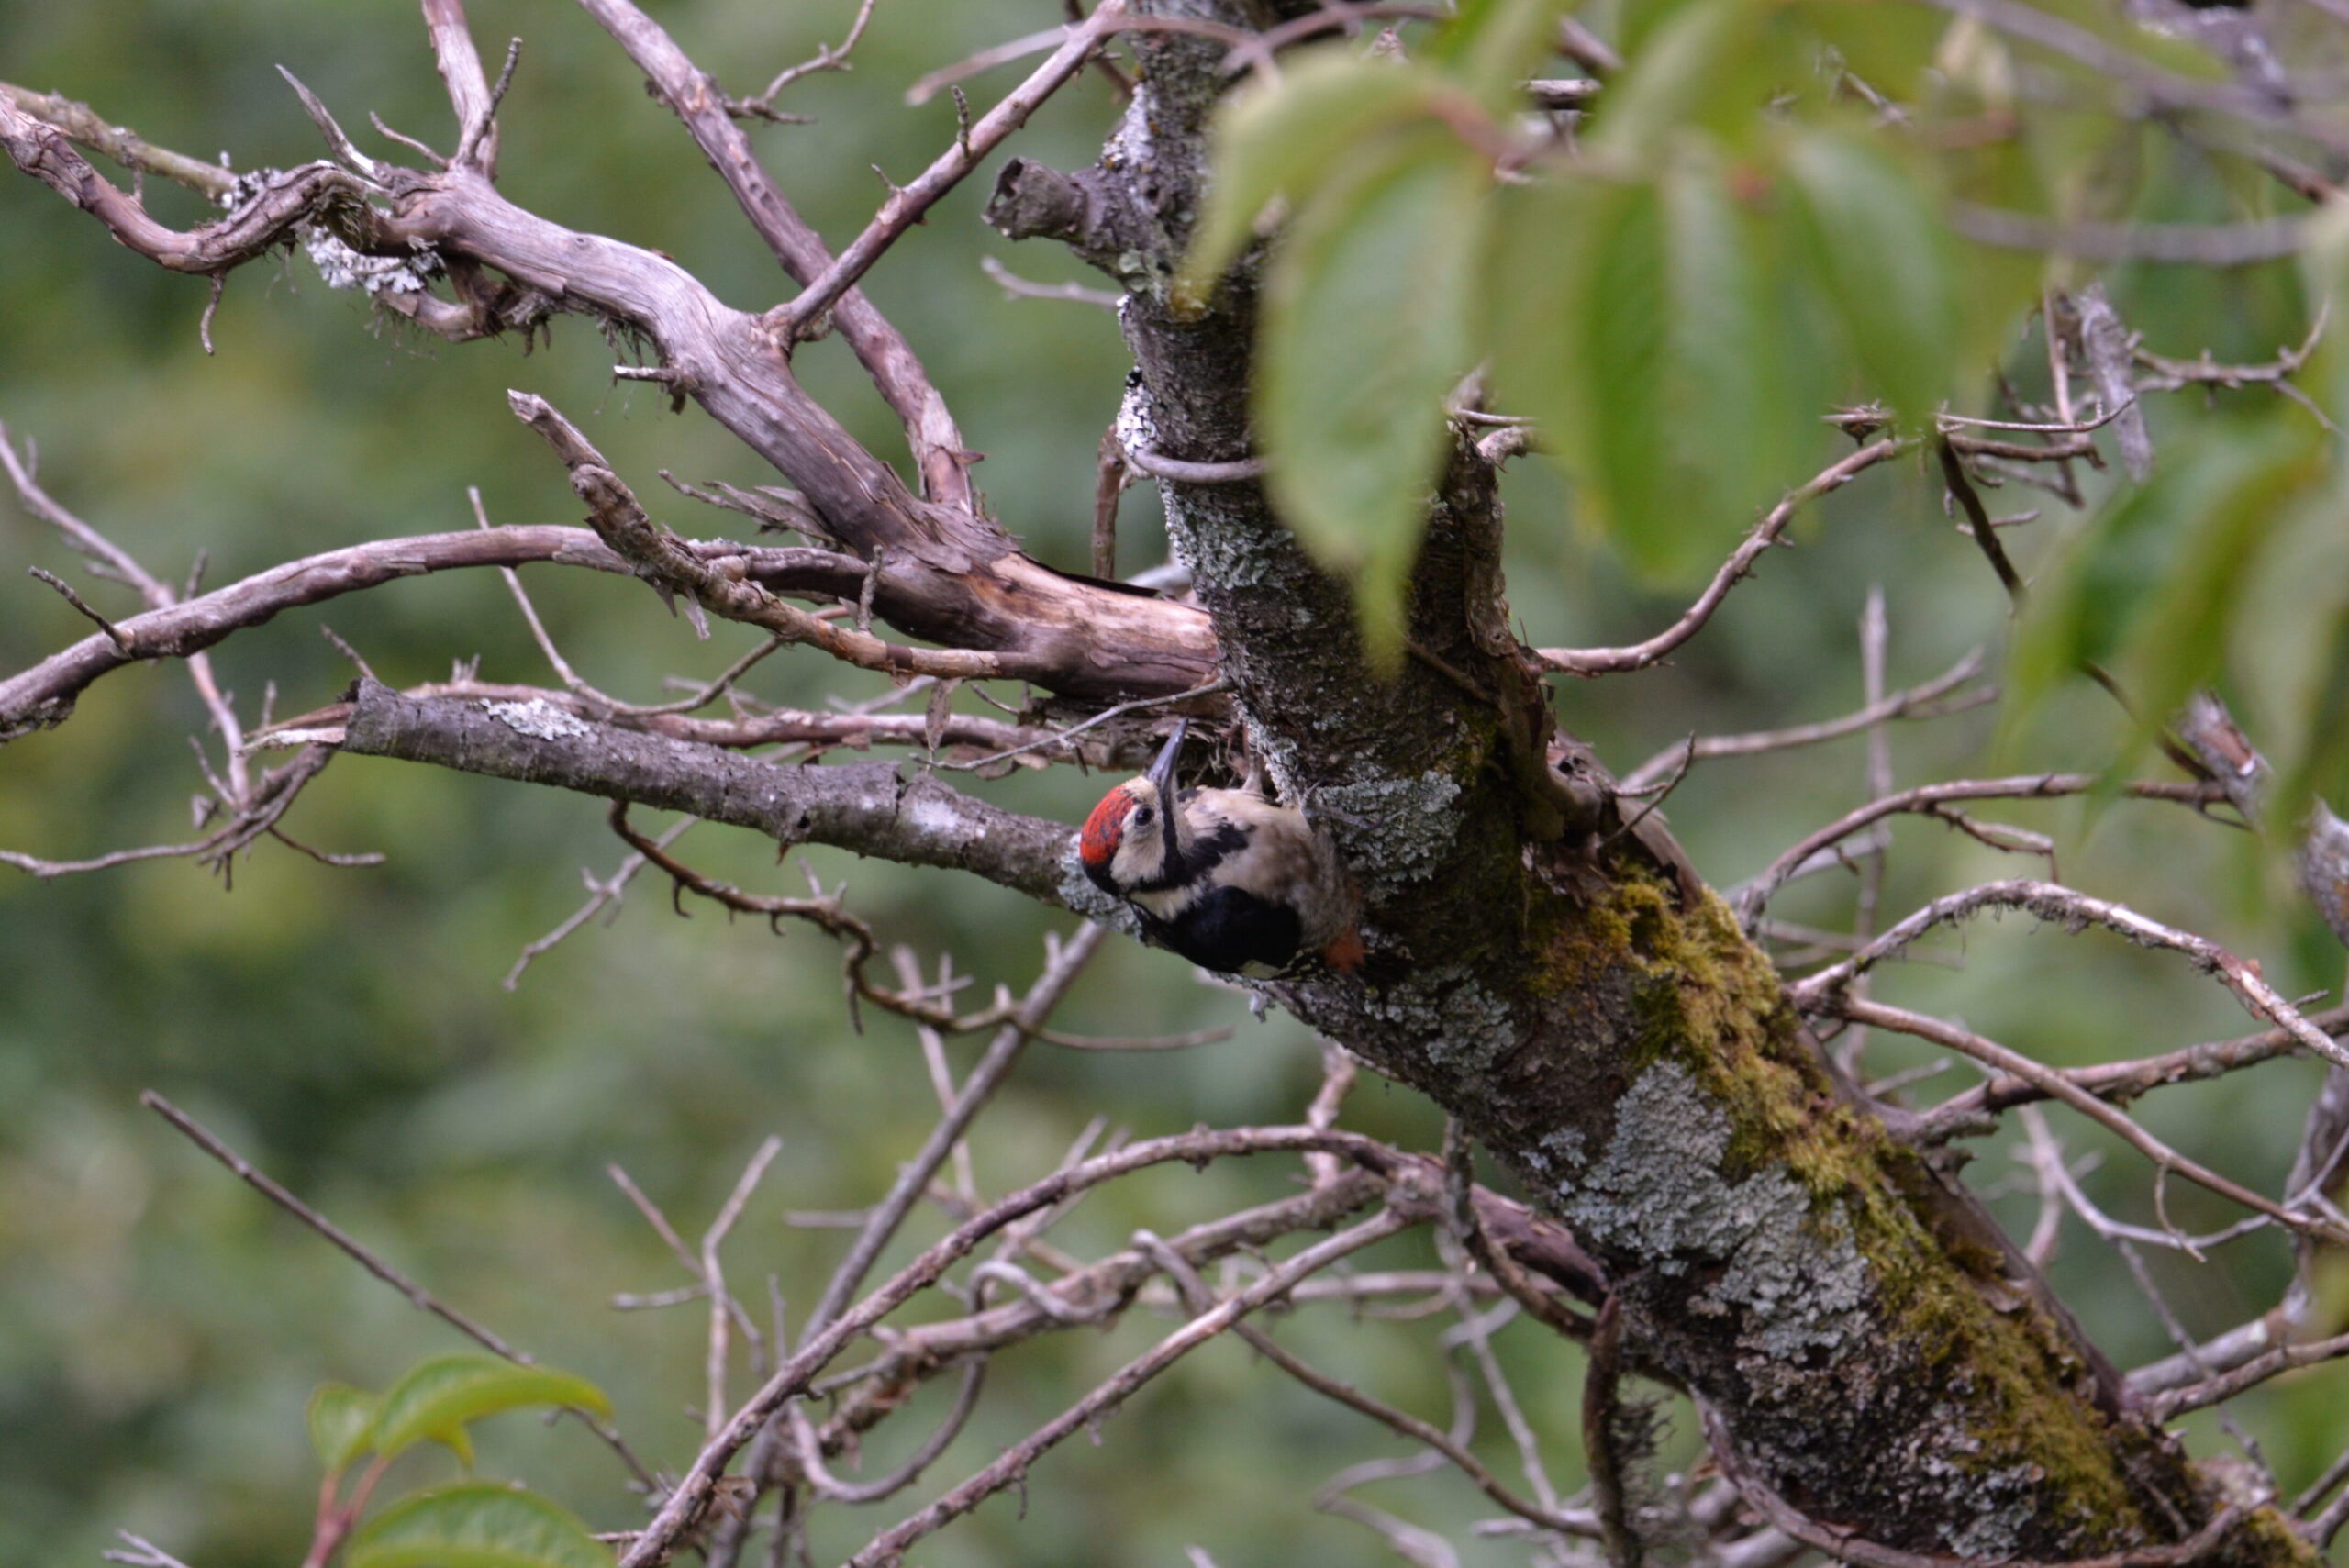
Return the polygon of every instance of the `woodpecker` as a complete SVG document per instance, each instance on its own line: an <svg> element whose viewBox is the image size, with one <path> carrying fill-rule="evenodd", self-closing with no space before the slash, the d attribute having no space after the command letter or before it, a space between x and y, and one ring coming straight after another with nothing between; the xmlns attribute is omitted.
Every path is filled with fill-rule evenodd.
<svg viewBox="0 0 2349 1568"><path fill-rule="evenodd" d="M1361 966L1364 951L1353 921L1353 894L1330 842L1299 811L1275 805L1251 790L1176 788L1175 767L1188 725L1183 720L1145 774L1113 787L1087 817L1079 838L1080 859L1091 882L1135 906L1145 938L1208 970L1262 979L1286 974L1315 957L1342 973Z"/></svg>

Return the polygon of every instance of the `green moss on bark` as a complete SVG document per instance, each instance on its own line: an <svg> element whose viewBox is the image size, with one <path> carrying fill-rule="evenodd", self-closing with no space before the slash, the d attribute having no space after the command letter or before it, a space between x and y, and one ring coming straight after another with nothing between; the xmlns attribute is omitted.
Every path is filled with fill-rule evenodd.
<svg viewBox="0 0 2349 1568"><path fill-rule="evenodd" d="M2158 1432L2112 1412L2068 1326L2010 1271L1997 1243L1952 1221L1959 1201L1875 1119L1851 1107L1784 997L1781 980L1716 897L1687 910L1650 874L1619 865L1595 898L1536 918L1535 989L1558 1008L1592 994L1619 999L1629 1024L1610 1051L1624 1084L1611 1132L1587 1140L1587 1157L1552 1164L1563 1209L1619 1271L1670 1281L1676 1309L1732 1316L1735 1355L1675 1369L1747 1411L1738 1436L1789 1490L1831 1496L1855 1439L1909 1450L1902 1509L1919 1527L1908 1544L1976 1555L2083 1554L2176 1539L2176 1524L2148 1507L2151 1494L2195 1497L2189 1468ZM2306 1550L2285 1536L2241 1542L2245 1561L2299 1561ZM1848 1317L1835 1309L1854 1277L1861 1298ZM1749 1236L1725 1236L1717 1216L1734 1216Z"/></svg>

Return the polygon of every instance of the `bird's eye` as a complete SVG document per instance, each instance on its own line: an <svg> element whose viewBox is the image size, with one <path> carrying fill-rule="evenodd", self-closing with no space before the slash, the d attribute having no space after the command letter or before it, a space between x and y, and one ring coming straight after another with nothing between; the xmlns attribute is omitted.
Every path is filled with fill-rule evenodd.
<svg viewBox="0 0 2349 1568"><path fill-rule="evenodd" d="M1135 826L1145 826L1152 819L1152 808L1145 804L1138 807L1133 814L1131 820Z"/></svg>

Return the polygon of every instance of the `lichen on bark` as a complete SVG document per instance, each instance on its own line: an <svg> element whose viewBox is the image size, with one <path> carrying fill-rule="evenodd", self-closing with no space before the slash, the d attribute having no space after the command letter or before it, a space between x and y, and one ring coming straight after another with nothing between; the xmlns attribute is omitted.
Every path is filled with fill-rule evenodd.
<svg viewBox="0 0 2349 1568"><path fill-rule="evenodd" d="M1553 1103L1577 1136L1535 1143L1520 1167L1615 1278L1643 1351L1722 1411L1750 1460L1797 1503L1898 1545L1964 1555L2068 1557L2182 1538L2210 1517L2210 1501L2176 1444L2123 1406L2107 1368L1969 1202L1848 1100L1785 1002L1777 976L1715 898L1684 911L1649 873L1619 874L1600 898L1550 923L1541 977L1553 1019L1580 1019L1551 1036L1620 1092L1562 1095Z"/></svg>
<svg viewBox="0 0 2349 1568"><path fill-rule="evenodd" d="M1717 1413L1754 1473L1817 1519L1909 1551L2061 1560L2186 1540L2218 1506L2180 1448L2129 1403L2118 1378L1954 1178L1898 1142L1836 1077L1787 1001L1781 978L1711 892L1674 874L1620 823L1560 830L1546 801L1548 714L1509 633L1498 582L1499 504L1494 477L1464 441L1441 485L1410 595L1412 655L1391 684L1365 677L1345 587L1314 567L1254 484L1163 484L1170 538L1210 616L1250 744L1285 795L1321 810L1360 881L1374 965L1367 979L1317 975L1267 988L1283 1005L1379 1069L1430 1094L1577 1232L1609 1276L1631 1360L1683 1385ZM1207 108L1226 86L1220 49L1192 36L1141 33L1133 40L1142 79L1122 131L1097 167L1071 177L1025 171L1038 202L1081 190L1091 232L1060 235L1134 287L1120 316L1139 369L1120 430L1173 458L1220 463L1254 456L1246 406L1257 257L1246 258L1208 301L1175 308L1163 289L1198 202ZM2258 1521L2229 1535L2224 1555L2241 1563L2307 1560L2297 1536ZM1135 11L1256 26L1267 8L1241 0L1134 0ZM1146 130L1149 167L1129 155ZM1165 248L1136 259L1135 236Z"/></svg>

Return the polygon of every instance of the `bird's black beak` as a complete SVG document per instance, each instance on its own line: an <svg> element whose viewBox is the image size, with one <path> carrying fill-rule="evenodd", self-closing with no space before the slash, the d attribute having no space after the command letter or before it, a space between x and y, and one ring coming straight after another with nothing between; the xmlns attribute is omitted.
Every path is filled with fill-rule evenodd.
<svg viewBox="0 0 2349 1568"><path fill-rule="evenodd" d="M1144 775L1158 790L1163 802L1172 803L1175 790L1175 773L1178 758L1186 735L1188 719L1179 719L1175 729Z"/></svg>
<svg viewBox="0 0 2349 1568"><path fill-rule="evenodd" d="M1167 865L1172 868L1178 855L1176 823L1178 810L1176 768L1181 750L1186 735L1188 719L1179 719L1175 730L1154 761L1145 776L1156 788L1160 802L1160 815Z"/></svg>

